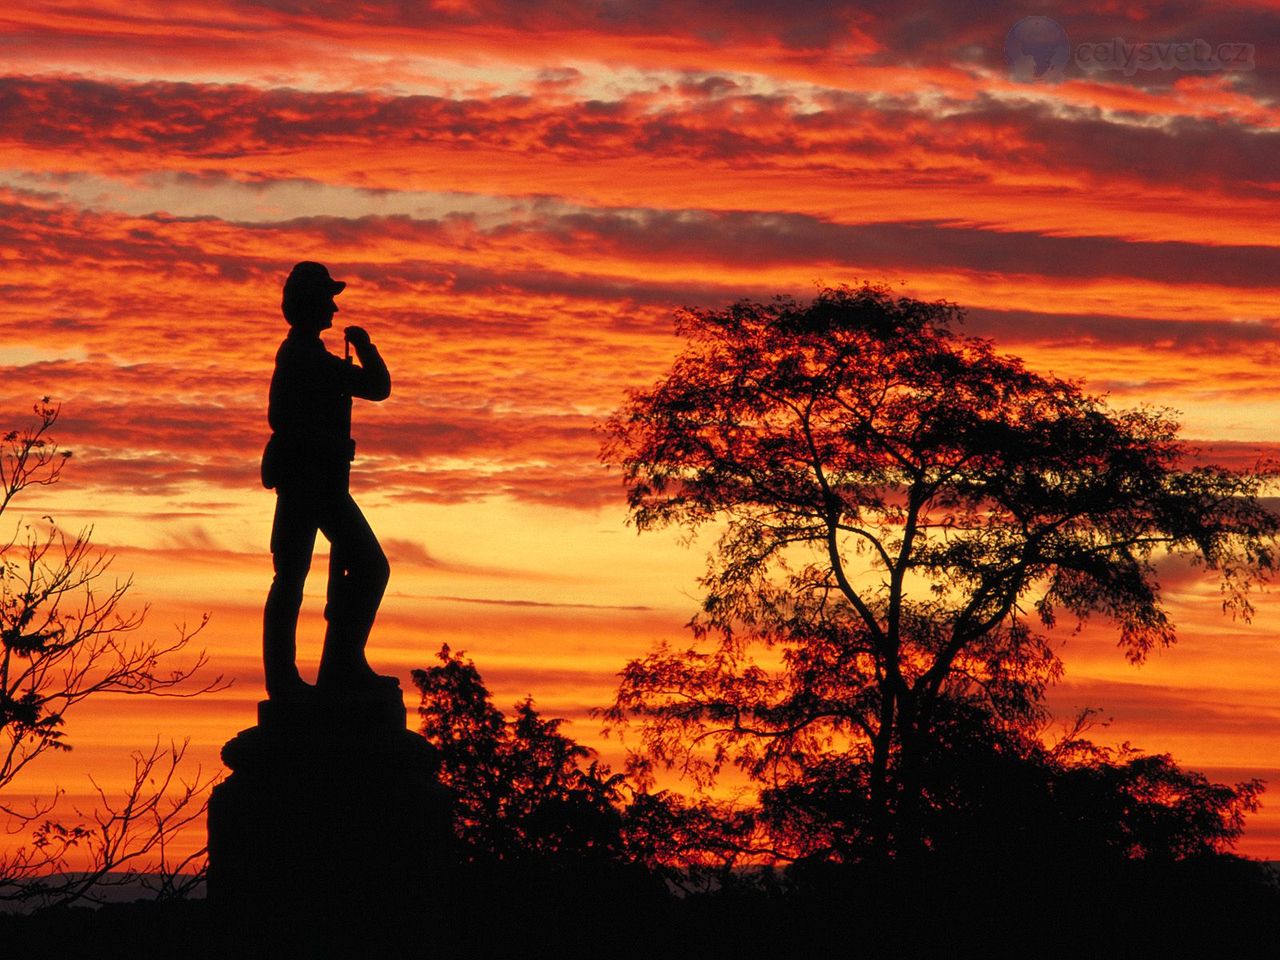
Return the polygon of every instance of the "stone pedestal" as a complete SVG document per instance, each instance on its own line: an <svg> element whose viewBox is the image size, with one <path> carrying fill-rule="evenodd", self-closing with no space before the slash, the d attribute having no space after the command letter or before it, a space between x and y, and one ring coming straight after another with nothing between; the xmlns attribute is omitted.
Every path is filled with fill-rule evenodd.
<svg viewBox="0 0 1280 960"><path fill-rule="evenodd" d="M435 781L433 749L419 736L406 730L406 713L398 687L316 698L303 702L264 701L258 705L258 725L241 732L223 747L222 759L232 772L212 793L209 809L209 899L220 929L234 943L288 945L284 956L342 954L347 946L402 942L410 930L438 908L451 839L447 800Z"/></svg>

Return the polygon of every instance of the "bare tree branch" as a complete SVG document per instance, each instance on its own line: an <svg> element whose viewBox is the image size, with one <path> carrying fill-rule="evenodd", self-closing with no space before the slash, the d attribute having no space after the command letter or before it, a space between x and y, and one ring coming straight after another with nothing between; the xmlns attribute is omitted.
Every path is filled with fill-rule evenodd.
<svg viewBox="0 0 1280 960"><path fill-rule="evenodd" d="M181 858L176 864L168 852L176 836L202 814L213 779L179 772L187 745L134 753L134 782L122 799L113 799L94 783L101 803L95 811L77 812L71 826L56 817L58 796L18 803L9 799L18 776L47 752L68 750L66 716L83 700L109 695L195 697L227 686L221 675L206 679L207 656L189 646L207 621L207 615L193 630L181 626L169 641L139 636L147 611L122 607L133 580L111 578L112 555L91 546L92 527L68 535L49 516L36 521L19 519L14 535L0 548L0 810L10 833L32 830L30 842L0 859L0 899L59 904L92 897L102 885L132 882L142 873L154 875L158 895L172 896L188 890L200 869L200 856ZM0 441L0 517L23 490L57 483L70 453L60 450L50 435L60 410L45 397L36 407L33 425L6 433Z"/></svg>

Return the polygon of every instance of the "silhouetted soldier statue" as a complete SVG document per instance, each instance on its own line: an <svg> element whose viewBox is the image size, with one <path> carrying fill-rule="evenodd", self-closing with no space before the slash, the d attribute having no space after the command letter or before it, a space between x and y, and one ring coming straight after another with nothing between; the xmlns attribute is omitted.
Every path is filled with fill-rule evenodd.
<svg viewBox="0 0 1280 960"><path fill-rule="evenodd" d="M365 330L347 326L344 337L359 361L332 355L320 339L338 311L334 298L346 287L317 262L296 263L283 287L282 311L290 329L276 355L268 412L272 434L261 463L264 485L277 491L271 546L275 573L262 621L267 699L257 703L257 725L241 730L222 747L221 758L230 772L210 793L208 813L208 893L221 957L398 957L418 954L401 947L421 938L423 903L439 904L452 883L453 817L450 795L438 783L438 752L420 735L407 729L407 710L396 678L378 676L368 665L364 649L388 580L389 563L349 490L352 397L381 401L390 396L390 374ZM331 542L324 645L315 689L301 679L295 659L297 622L318 531Z"/></svg>
<svg viewBox="0 0 1280 960"><path fill-rule="evenodd" d="M330 354L319 337L339 310L334 299L346 286L345 282L333 280L323 264L306 261L295 264L283 288L282 311L291 329L277 352L270 390L268 418L273 432L261 462L263 483L278 493L270 542L275 575L264 609L264 660L266 689L271 700L305 697L313 688L301 679L296 664L296 628L317 531L323 532L331 545L325 618L327 625L317 683L321 691L381 688L398 683L395 678L378 676L369 666L363 652L389 576L389 564L372 530L349 492L349 477L355 446L350 433L352 397L381 401L391 394L388 369L363 328L345 327L345 340L356 352L360 364Z"/></svg>

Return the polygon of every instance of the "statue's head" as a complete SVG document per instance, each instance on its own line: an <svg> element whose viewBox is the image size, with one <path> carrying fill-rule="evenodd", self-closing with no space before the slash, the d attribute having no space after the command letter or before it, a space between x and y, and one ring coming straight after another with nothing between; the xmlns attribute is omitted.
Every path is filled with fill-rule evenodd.
<svg viewBox="0 0 1280 960"><path fill-rule="evenodd" d="M333 298L345 288L346 283L332 279L326 267L318 262L304 261L295 264L284 284L281 306L282 312L289 325L294 328L323 330L331 326L333 315L339 310Z"/></svg>

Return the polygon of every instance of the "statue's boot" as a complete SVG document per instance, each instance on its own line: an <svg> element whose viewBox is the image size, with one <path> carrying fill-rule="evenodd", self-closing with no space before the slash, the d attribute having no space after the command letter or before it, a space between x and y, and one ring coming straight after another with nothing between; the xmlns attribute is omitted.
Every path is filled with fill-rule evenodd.
<svg viewBox="0 0 1280 960"><path fill-rule="evenodd" d="M281 679L269 679L266 683L268 698L274 701L305 701L314 696L316 688L303 680L295 671L292 676Z"/></svg>
<svg viewBox="0 0 1280 960"><path fill-rule="evenodd" d="M377 674L366 661L363 647L369 631L352 632L342 623L341 618L330 619L326 633L317 680L317 687L329 692L342 690L357 691L386 690L399 687L399 678Z"/></svg>

